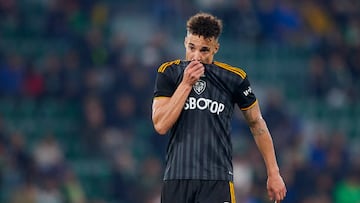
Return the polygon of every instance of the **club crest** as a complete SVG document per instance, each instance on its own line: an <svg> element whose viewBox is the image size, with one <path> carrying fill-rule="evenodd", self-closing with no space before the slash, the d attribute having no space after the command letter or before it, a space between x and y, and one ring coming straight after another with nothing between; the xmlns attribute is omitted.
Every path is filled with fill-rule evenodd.
<svg viewBox="0 0 360 203"><path fill-rule="evenodd" d="M194 91L199 95L205 90L206 86L206 82L202 80L198 80L193 86Z"/></svg>

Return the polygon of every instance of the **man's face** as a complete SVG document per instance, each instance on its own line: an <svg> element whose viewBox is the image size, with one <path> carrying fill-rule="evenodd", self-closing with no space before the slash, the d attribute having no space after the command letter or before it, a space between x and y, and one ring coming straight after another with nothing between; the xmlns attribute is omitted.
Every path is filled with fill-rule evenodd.
<svg viewBox="0 0 360 203"><path fill-rule="evenodd" d="M205 38L202 36L190 34L188 34L185 38L184 44L186 49L186 60L190 61L193 60L197 60L205 64L209 64L213 62L213 58L215 54L219 48L219 44L215 38L214 37L210 38Z"/></svg>

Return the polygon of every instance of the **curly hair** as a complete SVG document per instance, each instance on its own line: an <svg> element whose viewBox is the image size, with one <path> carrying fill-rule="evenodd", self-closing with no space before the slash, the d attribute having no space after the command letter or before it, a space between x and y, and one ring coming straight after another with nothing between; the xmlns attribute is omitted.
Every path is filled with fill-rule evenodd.
<svg viewBox="0 0 360 203"><path fill-rule="evenodd" d="M205 38L210 38L215 37L213 38L218 39L222 30L222 21L216 17L210 14L200 12L202 13L198 13L188 19L187 24L187 29L188 33L196 35L202 36Z"/></svg>

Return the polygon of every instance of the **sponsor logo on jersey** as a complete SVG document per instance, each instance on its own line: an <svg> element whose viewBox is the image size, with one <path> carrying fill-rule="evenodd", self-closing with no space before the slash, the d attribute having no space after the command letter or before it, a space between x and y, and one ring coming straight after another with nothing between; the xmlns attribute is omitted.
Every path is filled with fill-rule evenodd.
<svg viewBox="0 0 360 203"><path fill-rule="evenodd" d="M225 105L222 103L209 99L203 98L199 98L189 97L186 102L184 106L184 110L191 110L195 109L204 110L208 110L212 113L219 115L225 108Z"/></svg>
<svg viewBox="0 0 360 203"><path fill-rule="evenodd" d="M203 80L198 80L193 86L193 90L199 95L203 92L204 92L204 91L206 87L206 82Z"/></svg>
<svg viewBox="0 0 360 203"><path fill-rule="evenodd" d="M252 90L250 86L249 86L247 90L243 91L243 93L246 97L247 96L252 93Z"/></svg>

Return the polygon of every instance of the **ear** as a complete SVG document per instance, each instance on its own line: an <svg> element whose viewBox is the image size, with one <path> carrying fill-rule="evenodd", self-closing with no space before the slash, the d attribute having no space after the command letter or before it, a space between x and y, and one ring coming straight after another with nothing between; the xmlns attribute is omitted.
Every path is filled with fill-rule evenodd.
<svg viewBox="0 0 360 203"><path fill-rule="evenodd" d="M186 35L184 39L184 43L185 49L187 44L188 39Z"/></svg>
<svg viewBox="0 0 360 203"><path fill-rule="evenodd" d="M220 47L220 44L218 43L216 43L214 53L215 55L217 53Z"/></svg>

